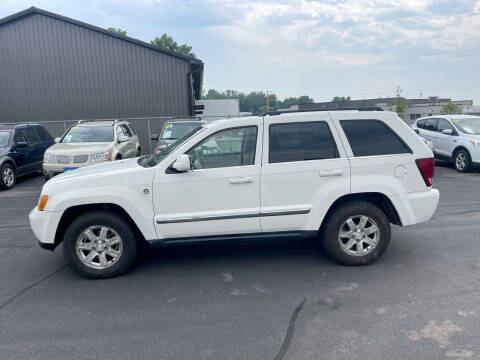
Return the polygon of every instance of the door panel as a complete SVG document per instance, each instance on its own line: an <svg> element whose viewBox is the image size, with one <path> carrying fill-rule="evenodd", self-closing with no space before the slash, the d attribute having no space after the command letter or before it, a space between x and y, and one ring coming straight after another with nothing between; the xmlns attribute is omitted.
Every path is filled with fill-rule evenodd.
<svg viewBox="0 0 480 360"><path fill-rule="evenodd" d="M234 144L240 139L230 134L224 136L222 131L216 133L206 130L197 144L189 148L181 149L176 157L182 153L189 153L193 169L183 173L175 173L164 166L157 170L153 186L154 195L155 225L159 239L170 238L195 237L247 233L257 233L261 231L259 215L260 199L261 145L262 124L260 118L250 120L251 125L255 125L255 137L247 137L247 132L243 131L243 139L238 148ZM231 152L241 152L241 157L236 156ZM174 161L170 159L168 166Z"/></svg>
<svg viewBox="0 0 480 360"><path fill-rule="evenodd" d="M30 147L23 148L15 147L16 143L20 142L24 142L28 143L28 140L25 131L22 129L15 130L13 145L14 147L12 150L12 156L16 162L17 170L17 175L21 175L25 174L29 172L31 168L31 151Z"/></svg>
<svg viewBox="0 0 480 360"><path fill-rule="evenodd" d="M452 156L452 153L457 141L455 135L442 134L442 131L446 129L451 129L455 134L455 131L453 127L447 120L443 119L438 119L438 131L436 135L436 143L434 149L435 153L449 157Z"/></svg>
<svg viewBox="0 0 480 360"><path fill-rule="evenodd" d="M261 220L262 232L293 231L303 230L316 232L331 202L349 192L350 184L350 166L339 138L327 114L318 113L314 115L303 115L300 123L297 116L266 117L264 121L264 131L265 135L262 171L261 198ZM275 130L275 126L285 126L285 133Z"/></svg>

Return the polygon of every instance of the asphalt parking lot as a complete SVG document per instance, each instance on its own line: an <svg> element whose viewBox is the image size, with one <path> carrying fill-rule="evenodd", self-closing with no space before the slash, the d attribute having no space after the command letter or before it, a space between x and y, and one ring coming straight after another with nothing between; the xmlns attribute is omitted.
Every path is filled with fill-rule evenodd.
<svg viewBox="0 0 480 360"><path fill-rule="evenodd" d="M33 176L20 180L15 190L0 193L0 359L54 359L77 358L122 359L126 358L171 359L480 359L480 170L467 174L458 174L446 163L437 163L434 186L441 191L440 205L432 221L411 227L393 229L391 246L382 259L369 267L344 267L331 262L310 240L276 240L188 246L155 249L139 260L132 271L119 278L94 281L81 278L66 266L60 248L53 253L40 249L29 227L27 215L38 199L43 177Z"/></svg>

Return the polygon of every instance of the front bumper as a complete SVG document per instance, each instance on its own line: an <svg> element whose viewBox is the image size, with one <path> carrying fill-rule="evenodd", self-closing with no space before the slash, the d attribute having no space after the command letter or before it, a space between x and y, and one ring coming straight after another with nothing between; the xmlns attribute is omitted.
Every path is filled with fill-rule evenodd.
<svg viewBox="0 0 480 360"><path fill-rule="evenodd" d="M41 247L50 250L54 250L56 246L55 241L55 236L57 229L59 223L63 212L59 211L39 211L37 207L31 210L29 217L30 225L34 234L37 238Z"/></svg>

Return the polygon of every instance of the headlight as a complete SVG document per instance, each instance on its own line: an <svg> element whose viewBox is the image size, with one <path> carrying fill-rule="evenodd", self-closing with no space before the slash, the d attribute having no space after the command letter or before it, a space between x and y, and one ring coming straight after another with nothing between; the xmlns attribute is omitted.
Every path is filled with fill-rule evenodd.
<svg viewBox="0 0 480 360"><path fill-rule="evenodd" d="M55 156L51 154L44 154L43 162L46 163L54 163L55 161Z"/></svg>
<svg viewBox="0 0 480 360"><path fill-rule="evenodd" d="M91 160L94 162L109 161L110 159L110 153L108 152L105 152L101 153L95 154L91 156Z"/></svg>

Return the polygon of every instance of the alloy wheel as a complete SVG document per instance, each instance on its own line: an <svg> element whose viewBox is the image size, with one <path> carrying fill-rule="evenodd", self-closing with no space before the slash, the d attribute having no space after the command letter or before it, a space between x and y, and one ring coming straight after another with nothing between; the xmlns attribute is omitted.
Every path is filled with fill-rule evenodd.
<svg viewBox="0 0 480 360"><path fill-rule="evenodd" d="M370 253L378 245L380 237L380 230L375 221L370 217L363 215L356 215L348 218L341 226L338 235L338 240L343 250L348 254L354 256L363 256Z"/></svg>
<svg viewBox="0 0 480 360"><path fill-rule="evenodd" d="M466 156L463 152L459 152L456 157L455 163L458 170L464 170L466 166L466 162L467 162Z"/></svg>
<svg viewBox="0 0 480 360"><path fill-rule="evenodd" d="M13 186L15 179L15 175L13 170L11 167L7 166L4 170L2 176L3 174L3 183L9 188Z"/></svg>
<svg viewBox="0 0 480 360"><path fill-rule="evenodd" d="M108 226L99 225L89 227L83 231L81 233L77 239L75 247L77 256L83 264L91 268L103 270L112 266L119 260L122 255L123 249L123 243L122 239L116 231Z"/></svg>

